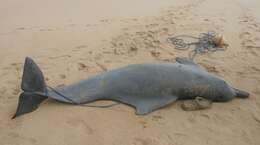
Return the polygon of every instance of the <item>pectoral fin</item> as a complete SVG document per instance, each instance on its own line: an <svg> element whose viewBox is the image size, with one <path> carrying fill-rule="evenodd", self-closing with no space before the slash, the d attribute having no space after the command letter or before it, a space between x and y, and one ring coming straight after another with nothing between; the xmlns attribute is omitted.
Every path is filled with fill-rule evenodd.
<svg viewBox="0 0 260 145"><path fill-rule="evenodd" d="M161 97L153 96L155 97L151 97L140 100L139 101L136 105L136 114L139 115L145 115L160 108L164 107L172 103L178 99L178 97L174 96L165 96Z"/></svg>

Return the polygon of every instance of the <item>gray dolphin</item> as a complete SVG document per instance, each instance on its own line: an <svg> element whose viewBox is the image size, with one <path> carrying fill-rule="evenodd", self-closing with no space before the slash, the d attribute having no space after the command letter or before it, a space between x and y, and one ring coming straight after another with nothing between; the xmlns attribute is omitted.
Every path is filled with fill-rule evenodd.
<svg viewBox="0 0 260 145"><path fill-rule="evenodd" d="M123 103L131 106L135 108L138 115L144 115L163 107L179 99L193 99L199 96L211 101L222 102L228 101L236 97L243 98L249 97L249 93L232 87L222 79L214 75L207 72L191 60L187 58L176 58L176 63L155 63L135 64L108 71L65 87L60 87L53 89L46 86L42 72L33 60L27 57L25 60L21 87L23 91L20 95L17 110L13 118L36 110L41 102L48 98L48 97L62 102L73 104L82 104L92 102L98 100L111 100Z"/></svg>

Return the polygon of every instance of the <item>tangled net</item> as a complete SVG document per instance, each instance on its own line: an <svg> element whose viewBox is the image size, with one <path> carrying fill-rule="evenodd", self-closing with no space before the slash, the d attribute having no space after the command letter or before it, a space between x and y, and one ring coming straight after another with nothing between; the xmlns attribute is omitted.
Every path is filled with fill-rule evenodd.
<svg viewBox="0 0 260 145"><path fill-rule="evenodd" d="M222 51L226 50L228 46L228 44L223 44L222 48L218 46L220 45L216 43L217 34L213 31L209 31L206 33L202 33L197 37L192 36L188 35L180 35L168 38L167 41L175 46L175 49L180 50L184 50L193 49L189 52L189 58L193 60L196 56L198 54L203 54L211 52ZM198 41L190 42L185 42L184 38L196 39ZM191 47L191 46L195 46L192 48Z"/></svg>

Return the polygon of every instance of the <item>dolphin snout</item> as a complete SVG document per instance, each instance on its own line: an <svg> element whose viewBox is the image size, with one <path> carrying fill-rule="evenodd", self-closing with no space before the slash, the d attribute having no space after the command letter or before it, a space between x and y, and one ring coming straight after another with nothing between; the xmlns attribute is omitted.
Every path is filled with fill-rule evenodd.
<svg viewBox="0 0 260 145"><path fill-rule="evenodd" d="M249 98L250 94L248 92L234 88L236 95L237 98Z"/></svg>

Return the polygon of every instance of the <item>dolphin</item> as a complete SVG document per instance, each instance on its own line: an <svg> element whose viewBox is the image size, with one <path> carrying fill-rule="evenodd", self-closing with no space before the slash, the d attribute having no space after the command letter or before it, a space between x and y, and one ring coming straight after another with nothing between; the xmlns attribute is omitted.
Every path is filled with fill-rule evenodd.
<svg viewBox="0 0 260 145"><path fill-rule="evenodd" d="M176 100L187 99L194 99L198 96L213 102L226 102L231 100L236 97L241 98L249 98L249 93L235 88L219 77L209 73L189 58L183 58L177 57L175 63L169 62L148 63L140 64L134 64L111 70L72 84L67 86L54 88L49 87L45 84L43 73L34 61L30 58L26 57L24 65L21 88L24 91L20 94L19 98L17 110L13 118L29 113L37 109L42 102L48 98L54 99L61 102L78 105L93 102L97 100L110 100L126 104L135 108L137 115L144 115L175 102Z"/></svg>

